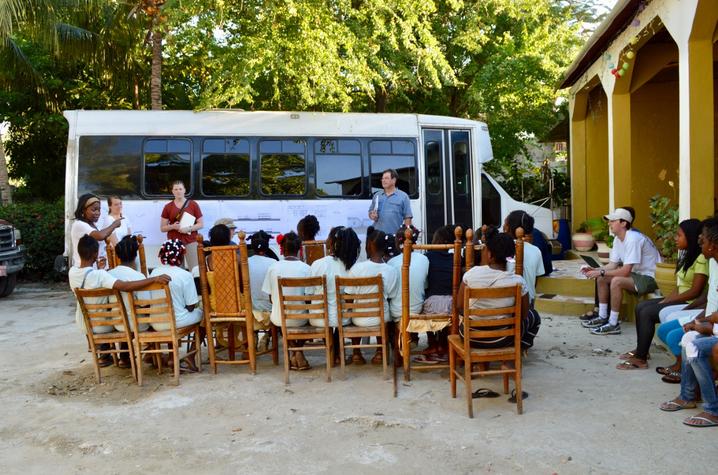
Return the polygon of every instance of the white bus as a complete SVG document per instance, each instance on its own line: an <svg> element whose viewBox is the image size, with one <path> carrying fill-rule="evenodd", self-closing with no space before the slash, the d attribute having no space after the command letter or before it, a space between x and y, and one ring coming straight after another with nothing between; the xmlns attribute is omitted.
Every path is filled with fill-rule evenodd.
<svg viewBox="0 0 718 475"><path fill-rule="evenodd" d="M403 114L211 111L65 111L69 126L66 174L66 255L70 255L70 229L78 196L91 192L103 197L116 194L124 200L124 214L130 218L133 232L144 235L150 267L156 263L156 252L166 235L160 232L160 211L169 199L172 181L183 180L189 197L199 203L204 216L204 236L217 218L230 218L247 234L262 229L274 235L295 229L299 219L308 214L316 215L322 227L318 239L323 239L331 226L352 226L362 238L372 221L367 217L372 194L380 189L381 171L392 167L399 173L397 186L410 196L414 223L422 232L423 240L430 240L435 229L447 223L476 228L479 223L499 225L510 210L523 209L535 216L537 228L552 236L551 210L515 201L481 168L493 156L486 123L442 116ZM103 216L108 210L103 202Z"/></svg>

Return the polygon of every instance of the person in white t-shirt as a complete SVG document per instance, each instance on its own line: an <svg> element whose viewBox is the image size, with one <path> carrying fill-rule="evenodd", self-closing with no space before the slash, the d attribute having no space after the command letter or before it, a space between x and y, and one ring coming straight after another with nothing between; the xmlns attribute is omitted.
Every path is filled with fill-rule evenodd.
<svg viewBox="0 0 718 475"><path fill-rule="evenodd" d="M121 198L116 195L112 195L107 198L108 209L108 213L104 218L102 227L104 228L108 227L118 220L120 224L113 232L110 236L110 241L113 246L117 244L122 238L132 233L132 227L129 219L122 214L123 204Z"/></svg>
<svg viewBox="0 0 718 475"><path fill-rule="evenodd" d="M77 288L88 289L115 289L125 292L130 292L152 283L168 283L172 279L166 275L159 275L151 278L139 280L120 280L104 270L92 268L99 253L99 242L90 236L86 235L78 239L78 247L77 251L79 256L78 265L73 265L68 272L69 285L72 290ZM79 303L76 310L76 323L83 332L87 333ZM94 327L93 333L108 333L114 331L113 325ZM100 366L107 366L112 364L112 357L108 354L100 357ZM95 301L88 301L88 303L102 303L107 301L103 298L99 298ZM102 350L110 348L101 346Z"/></svg>
<svg viewBox="0 0 718 475"><path fill-rule="evenodd" d="M262 287L262 291L270 295L272 306L270 318L274 325L280 327L282 323L281 310L279 300L279 291L278 278L303 278L310 277L311 273L310 266L303 262L298 257L302 242L298 235L294 232L289 232L278 239L284 259L272 264L267 270ZM290 358L290 370L306 370L311 368L302 351L295 351ZM294 287L283 290L286 295L305 295L305 288ZM296 327L306 325L307 319L291 319L286 321L287 327ZM301 346L302 342L296 341L297 346Z"/></svg>
<svg viewBox="0 0 718 475"><path fill-rule="evenodd" d="M615 235L608 265L595 269L585 268L581 271L586 277L596 279L599 306L598 316L581 324L595 335L607 335L620 334L619 310L622 302L623 289L640 296L653 291L658 287L654 278L656 265L660 260L660 256L653 242L640 232L631 229L633 217L628 209L618 208L604 217L608 222L610 231Z"/></svg>
<svg viewBox="0 0 718 475"><path fill-rule="evenodd" d="M100 230L97 229L96 224L100 218L101 210L100 200L96 195L88 193L80 196L74 215L75 219L71 228L71 250L72 260L71 265L79 267L80 257L77 250L79 241L83 236L88 235L99 242L99 254L100 259L96 264L98 268L104 268L106 264L105 241L121 224L122 220L118 220Z"/></svg>
<svg viewBox="0 0 718 475"><path fill-rule="evenodd" d="M527 317L522 328L522 348L527 349L533 346L535 338L539 330L541 322L540 316L534 306L536 295L536 278L545 274L542 255L540 249L528 241L524 241L523 248L523 277L529 294L529 309ZM534 218L526 212L521 210L517 210L509 213L504 222L504 229L512 238L516 239L516 232L518 228L522 228L525 236L531 237L534 229ZM510 260L507 270L511 272L515 271L515 262Z"/></svg>
<svg viewBox="0 0 718 475"><path fill-rule="evenodd" d="M387 244L389 236L383 232L370 226L367 230L366 253L368 257L367 261L357 262L350 270L350 277L373 277L381 274L382 279L384 303L384 322L380 322L379 318L360 318L352 319L352 323L357 326L374 326L387 323L390 319L389 298L396 298L398 280L397 271L391 266L385 263ZM354 294L369 294L378 292L377 286L365 286L356 288L348 288L348 292ZM354 348L352 358L346 363L365 364L360 348ZM382 364L382 351L378 348L372 359L372 364ZM360 339L353 338L352 342L356 345L360 343Z"/></svg>
<svg viewBox="0 0 718 475"><path fill-rule="evenodd" d="M517 285L521 286L522 303L521 307L522 317L522 323L528 319L529 302L527 286L523 277L507 270L507 260L515 255L515 247L513 239L506 233L499 233L496 228L489 228L486 233L486 243L488 250L488 265L474 266L464 274L457 298L457 306L460 312L464 314L464 295L467 288L487 288L508 287ZM496 298L474 299L469 302L470 308L485 309L508 307L515 304L513 296L505 298ZM514 344L513 337L504 336L491 339L473 339L469 342L472 347L486 349L507 347ZM460 332L463 336L463 322L460 326ZM479 316L471 318L483 318ZM522 329L526 326L522 324Z"/></svg>
<svg viewBox="0 0 718 475"><path fill-rule="evenodd" d="M421 313L424 304L429 268L429 259L422 253L414 250L411 254L411 260L409 268L409 309L411 313L417 314ZM399 251L398 255L390 259L387 263L395 269L397 274L397 290L395 298L391 298L390 303L390 316L393 321L397 322L401 320L402 310L402 301L401 297L403 253L401 251L405 237L405 233L407 229L407 225L402 225L396 233L395 238L396 247ZM420 235L420 231L412 225L410 225L412 236L412 242L416 243Z"/></svg>
<svg viewBox="0 0 718 475"><path fill-rule="evenodd" d="M347 277L357 261L361 251L361 242L352 228L346 228L342 226L331 228L326 243L329 255L314 261L311 265L311 276L326 276L328 312L328 324L334 328L333 337L335 349L339 349L338 333L335 328L339 325L338 318L336 287L336 277ZM310 319L309 323L313 326L322 327L324 323L322 319ZM335 365L341 364L339 352L335 351L334 360ZM350 321L349 317L341 321L342 326L348 325ZM312 292L320 292L321 288L313 288Z"/></svg>
<svg viewBox="0 0 718 475"><path fill-rule="evenodd" d="M274 253L269 254L269 240L273 237L262 230L250 235L250 248L254 253L248 260L248 266L250 277L250 285L253 308L254 312L271 312L272 308L269 294L261 290L269 267L279 261Z"/></svg>

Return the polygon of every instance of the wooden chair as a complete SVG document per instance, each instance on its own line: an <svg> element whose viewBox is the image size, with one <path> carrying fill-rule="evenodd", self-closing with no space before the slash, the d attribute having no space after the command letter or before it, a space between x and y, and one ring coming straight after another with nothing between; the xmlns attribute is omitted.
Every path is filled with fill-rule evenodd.
<svg viewBox="0 0 718 475"><path fill-rule="evenodd" d="M326 241L322 240L315 240L313 241L303 241L302 244L303 255L303 259L306 264L311 265L315 261L326 256Z"/></svg>
<svg viewBox="0 0 718 475"><path fill-rule="evenodd" d="M141 331L136 331L134 335L134 352L136 360L138 383L141 387L143 380L142 362L144 354L154 355L159 375L162 371L161 353L172 353L174 368L174 384L179 385L180 363L179 353L182 343L187 343L188 349L184 359L194 356L197 368L201 371L200 342L200 324L198 323L180 328L176 327L175 316L170 291L168 284L153 283L143 287L137 291L130 294L133 328L141 328L142 323L152 327L160 324L169 325L169 330L157 331L153 330ZM141 291L154 291L150 299L137 298ZM167 349L162 348L162 344L168 344Z"/></svg>
<svg viewBox="0 0 718 475"><path fill-rule="evenodd" d="M385 322L383 282L380 274L373 277L357 278L336 276L335 280L337 301L337 312L339 343L340 365L343 376L345 372L345 348L351 349L358 348L381 348L384 379L388 377L387 371L388 365L388 352L389 344L387 338L387 326ZM342 319L352 319L369 318L378 318L381 324L373 326L341 325ZM359 338L365 337L381 337L382 344L346 344L344 339ZM364 294L351 291L353 287L377 287L377 292Z"/></svg>
<svg viewBox="0 0 718 475"><path fill-rule="evenodd" d="M465 289L464 300L463 338L459 335L449 335L449 355L451 396L456 398L456 378L462 379L465 385L468 415L473 419L472 376L481 376L502 374L504 378L504 393L508 393L509 375L513 376L515 383L517 410L518 414L522 414L521 355L521 287L517 285L508 287ZM478 349L470 347L470 340L478 338L495 338L513 336L514 344L508 347L493 349ZM471 309L469 303L475 299L486 299L488 298L514 298L514 305L495 309ZM473 372L473 363L488 363L496 361L513 361L513 368L503 366L499 369L481 369ZM464 371L458 370L457 359L464 362Z"/></svg>
<svg viewBox="0 0 718 475"><path fill-rule="evenodd" d="M484 245L485 240L484 236L487 229L486 225L482 226L482 233L481 244L469 244L473 242L473 232L470 228L466 231L466 235L465 262L465 270L467 271L476 265L475 255L476 251L480 252L482 265L488 265L488 248ZM524 232L520 227L516 229L515 252L515 273L519 275L523 275L523 245L525 241Z"/></svg>
<svg viewBox="0 0 718 475"><path fill-rule="evenodd" d="M105 241L106 245L107 263L109 269L119 266L121 263L119 257L117 257L114 247L108 237ZM138 256L140 263L140 272L146 276L148 276L148 271L146 261L145 249L143 243L143 235L137 235L138 246Z"/></svg>
<svg viewBox="0 0 718 475"><path fill-rule="evenodd" d="M199 263L207 263L207 254L211 252L213 270L209 271L207 265L199 265L201 294L203 302L204 322L208 337L208 348L210 364L216 375L218 364L248 364L252 373L256 374L256 365L255 320L253 315L248 264L248 255L245 232L238 232L239 245L204 247L202 235L197 235ZM226 328L227 335L228 358L224 359L218 358L213 338L220 340L220 335ZM235 359L237 330L241 330L243 337L240 343L247 358ZM273 340L273 363L278 364L277 332L275 326L271 325Z"/></svg>
<svg viewBox="0 0 718 475"><path fill-rule="evenodd" d="M331 330L328 320L328 307L326 289L326 276L303 278L278 278L279 301L272 305L280 305L284 363L284 374L285 384L289 384L289 351L307 351L324 350L326 354L326 381L331 382L332 340ZM300 326L287 326L287 320L321 319L325 322L323 327L314 327L307 324ZM312 294L292 295L288 290L297 288L319 288L322 292ZM290 346L290 342L323 339L323 345L312 343L302 346Z"/></svg>
<svg viewBox="0 0 718 475"><path fill-rule="evenodd" d="M398 356L401 355L403 362L404 377L405 381L410 381L411 367L411 356L419 352L412 352L410 345L411 322L422 322L444 324L450 325L452 334L458 333L458 316L455 303L457 299L461 272L461 251L463 231L461 227L455 227L455 240L453 244L430 244L426 245L414 244L411 240L411 230L406 231L403 245L402 278L402 313L401 320L398 324L399 340L395 348L395 362L398 361ZM411 258L413 250L453 250L452 295L452 312L447 314L435 314L427 315L410 313L410 272ZM440 365L416 365L413 369L420 370L449 369L448 363ZM396 398L398 389L397 368L396 362L394 366L394 395Z"/></svg>
<svg viewBox="0 0 718 475"><path fill-rule="evenodd" d="M104 354L111 354L116 364L116 353L129 353L133 378L137 381L137 374L132 346L132 337L126 311L120 291L112 289L86 289L76 288L74 292L82 312L89 346L92 354L96 377L98 384L102 382L98 356ZM114 330L108 333L94 333L94 328L104 326L113 326L122 324L124 331ZM104 350L98 349L98 345L109 344L112 349ZM119 342L127 344L127 349L118 349Z"/></svg>

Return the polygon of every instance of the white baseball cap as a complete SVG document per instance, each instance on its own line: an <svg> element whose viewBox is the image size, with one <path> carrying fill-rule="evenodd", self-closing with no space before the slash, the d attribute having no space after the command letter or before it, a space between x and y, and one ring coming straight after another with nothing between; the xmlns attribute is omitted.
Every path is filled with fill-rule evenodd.
<svg viewBox="0 0 718 475"><path fill-rule="evenodd" d="M618 220L624 220L631 224L633 217L632 219L631 213L627 210L623 208L616 208L613 212L604 216L604 220L605 219L609 221Z"/></svg>

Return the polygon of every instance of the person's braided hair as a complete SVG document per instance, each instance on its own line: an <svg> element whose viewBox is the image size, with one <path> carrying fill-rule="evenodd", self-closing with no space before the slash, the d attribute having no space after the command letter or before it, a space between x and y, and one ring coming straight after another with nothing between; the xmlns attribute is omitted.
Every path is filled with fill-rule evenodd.
<svg viewBox="0 0 718 475"><path fill-rule="evenodd" d="M292 231L288 233L283 235L280 244L282 248L284 256L296 256L299 252L302 245L302 241L298 234Z"/></svg>
<svg viewBox="0 0 718 475"><path fill-rule="evenodd" d="M184 255L186 251L184 244L179 239L172 239L164 242L160 248L158 256L163 265L179 266L182 264Z"/></svg>
<svg viewBox="0 0 718 475"><path fill-rule="evenodd" d="M307 215L300 220L297 226L297 230L301 235L300 237L305 240L314 240L316 236L320 229L319 220L313 215Z"/></svg>

